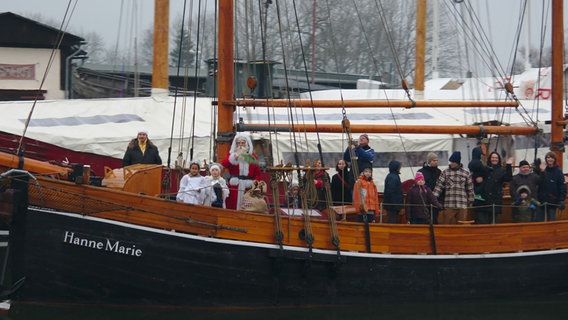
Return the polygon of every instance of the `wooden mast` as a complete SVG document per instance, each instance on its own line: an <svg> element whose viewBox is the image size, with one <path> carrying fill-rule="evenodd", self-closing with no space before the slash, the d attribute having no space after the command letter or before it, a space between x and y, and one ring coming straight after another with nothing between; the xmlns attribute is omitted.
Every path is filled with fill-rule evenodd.
<svg viewBox="0 0 568 320"><path fill-rule="evenodd" d="M424 84L425 62L425 53L426 31L426 22L427 0L418 0L417 3L416 29L415 64L414 96L416 100L423 100L425 87Z"/></svg>
<svg viewBox="0 0 568 320"><path fill-rule="evenodd" d="M233 0L219 0L218 17L219 24L217 77L218 81L218 132L216 144L216 156L219 161L225 157L229 152L234 131L233 128L233 117L234 107L227 102L234 99L234 67L233 63L234 57L233 34L234 28L233 24L234 19L233 15L234 9L234 5Z"/></svg>
<svg viewBox="0 0 568 320"><path fill-rule="evenodd" d="M169 51L168 47L169 39L169 0L155 0L154 17L154 36L153 59L152 82L152 94L168 93L168 57Z"/></svg>
<svg viewBox="0 0 568 320"><path fill-rule="evenodd" d="M563 0L553 0L552 7L552 78L551 123L551 143L550 150L556 153L558 166L563 169L563 154L564 150L563 135L563 127L562 123L563 117L563 106L564 94L563 77L564 69L563 65L564 55L564 48L563 9Z"/></svg>

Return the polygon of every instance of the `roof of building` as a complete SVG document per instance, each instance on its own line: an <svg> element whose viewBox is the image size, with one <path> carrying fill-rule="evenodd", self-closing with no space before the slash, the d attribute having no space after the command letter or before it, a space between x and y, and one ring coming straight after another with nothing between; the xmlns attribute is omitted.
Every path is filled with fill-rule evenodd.
<svg viewBox="0 0 568 320"><path fill-rule="evenodd" d="M10 12L4 12L0 14L0 40L0 47L46 48L52 48L56 47L61 33L58 29ZM76 45L84 41L85 39L69 33L64 33L61 43L58 47L67 48Z"/></svg>

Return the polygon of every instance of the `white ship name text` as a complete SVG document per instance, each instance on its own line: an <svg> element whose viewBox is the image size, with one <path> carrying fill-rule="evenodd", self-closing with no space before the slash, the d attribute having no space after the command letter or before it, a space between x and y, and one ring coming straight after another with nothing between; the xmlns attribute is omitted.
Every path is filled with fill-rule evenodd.
<svg viewBox="0 0 568 320"><path fill-rule="evenodd" d="M129 256L141 257L143 253L142 249L138 248L133 244L124 244L119 241L110 239L100 240L89 239L85 238L75 235L75 232L65 231L63 242L69 244L93 249L106 251Z"/></svg>

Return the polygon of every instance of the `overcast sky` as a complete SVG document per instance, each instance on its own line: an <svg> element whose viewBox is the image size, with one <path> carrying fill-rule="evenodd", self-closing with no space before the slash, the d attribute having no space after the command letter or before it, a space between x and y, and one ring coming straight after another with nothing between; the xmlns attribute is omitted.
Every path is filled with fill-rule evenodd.
<svg viewBox="0 0 568 320"><path fill-rule="evenodd" d="M62 21L69 3L76 4L68 30L72 33L79 35L91 32L96 32L102 36L107 46L117 43L120 34L121 39L132 37L134 30L141 33L152 25L154 1L150 0L7 0L0 0L0 11L10 11L28 17L34 18L41 17L58 23ZM502 64L506 65L514 43L514 39L520 7L522 0L465 0L470 2L482 19L488 19L488 26L486 31L492 42ZM531 47L538 47L540 40L538 36L541 26L542 3L549 4L551 0L529 0L531 4L531 16L530 23L532 31ZM170 21L180 16L183 9L184 0L170 0ZM212 7L215 2L211 0L207 1L203 0L203 6ZM196 6L199 0L187 0L187 6L192 3ZM564 8L566 13L568 4L565 0ZM525 36L520 43L525 44ZM438 0L448 2L453 0ZM549 43L550 36L546 36ZM567 23L565 17L565 28Z"/></svg>

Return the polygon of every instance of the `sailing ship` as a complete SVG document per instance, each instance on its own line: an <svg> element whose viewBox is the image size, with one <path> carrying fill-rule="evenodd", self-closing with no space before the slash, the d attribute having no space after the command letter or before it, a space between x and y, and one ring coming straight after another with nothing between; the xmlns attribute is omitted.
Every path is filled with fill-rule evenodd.
<svg viewBox="0 0 568 320"><path fill-rule="evenodd" d="M400 299L440 300L555 295L568 291L568 220L550 222L480 225L407 225L340 221L330 207L325 219L318 219L306 214L296 217L282 215L275 200L273 212L268 214L179 203L155 195L161 181L155 178L156 168L143 166L131 168L120 189L87 185L82 166L69 168L7 153L0 153L2 173L1 211L10 226L9 272L14 286L3 295L21 303L30 302L140 304L198 306L253 306L335 304L374 304L377 300ZM361 107L385 105L418 108L431 106L444 107L444 102L362 100L338 102L325 100L309 101L233 99L233 0L220 0L218 84L218 132L233 132L233 111L235 106L304 107ZM492 133L519 133L512 127L447 127L433 132ZM304 125L296 130L341 130L382 132L393 128L353 125L349 126L346 120L342 125L316 128ZM562 105L562 95L552 103L552 145L558 145L558 131L563 118L554 109ZM553 94L562 91L562 67L554 68ZM311 170L281 166L270 168L276 178L291 170ZM227 154L230 140L219 139L217 154ZM562 0L555 0L553 13L562 13ZM470 105L495 106L503 103L474 101ZM536 132L536 128L518 129L527 134ZM399 126L398 131L409 132L415 129ZM561 17L557 25L554 30L562 30ZM504 105L517 106L513 101Z"/></svg>

